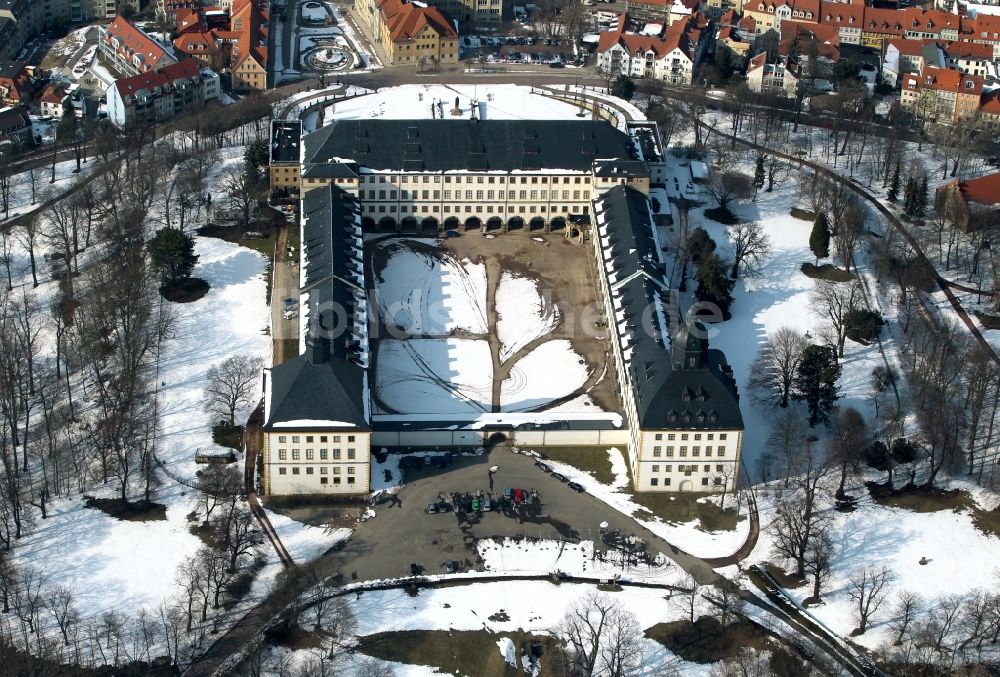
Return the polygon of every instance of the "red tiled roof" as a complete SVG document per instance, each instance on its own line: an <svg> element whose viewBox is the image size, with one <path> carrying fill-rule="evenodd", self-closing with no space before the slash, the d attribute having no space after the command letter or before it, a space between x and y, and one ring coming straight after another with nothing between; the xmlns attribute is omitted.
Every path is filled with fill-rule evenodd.
<svg viewBox="0 0 1000 677"><path fill-rule="evenodd" d="M66 93L61 86L49 84L44 90L40 98L41 103L61 104L66 97Z"/></svg>
<svg viewBox="0 0 1000 677"><path fill-rule="evenodd" d="M846 27L861 28L863 24L865 8L864 4L853 4L841 2L823 2L820 9L819 20L820 23L838 27Z"/></svg>
<svg viewBox="0 0 1000 677"><path fill-rule="evenodd" d="M902 38L893 38L888 41L889 45L894 46L901 55L916 57L922 56L922 49L925 44L930 41Z"/></svg>
<svg viewBox="0 0 1000 677"><path fill-rule="evenodd" d="M231 29L238 34L236 46L233 52L232 62L234 67L238 66L249 57L254 59L262 68L266 68L268 56L267 40L268 36L267 23L269 19L269 13L266 0L235 0L231 7Z"/></svg>
<svg viewBox="0 0 1000 677"><path fill-rule="evenodd" d="M939 91L945 91L978 96L982 94L983 78L978 76L964 74L957 71L929 66L925 66L920 75L909 75L904 79L903 88L913 92L922 89L927 89Z"/></svg>
<svg viewBox="0 0 1000 677"><path fill-rule="evenodd" d="M127 96L133 96L139 91L152 89L169 85L180 79L190 79L201 74L201 65L193 59L186 59L178 63L169 65L155 72L143 73L126 78L116 80L114 85L123 101Z"/></svg>
<svg viewBox="0 0 1000 677"><path fill-rule="evenodd" d="M414 39L425 27L429 27L442 38L457 38L458 34L449 19L438 8L396 0L381 0L378 4L390 33L393 42L400 42Z"/></svg>
<svg viewBox="0 0 1000 677"><path fill-rule="evenodd" d="M155 70L164 59L169 60L169 55L161 45L119 15L107 28L106 39L117 38L118 44L117 51L128 56L129 60L135 55L140 55L142 63L140 70L146 71Z"/></svg>
<svg viewBox="0 0 1000 677"><path fill-rule="evenodd" d="M1000 172L975 179L957 183L959 190L967 202L973 202L985 204L1000 204Z"/></svg>
<svg viewBox="0 0 1000 677"><path fill-rule="evenodd" d="M987 94L983 95L980 109L982 113L991 115L1000 116L1000 90L995 90Z"/></svg>
<svg viewBox="0 0 1000 677"><path fill-rule="evenodd" d="M945 52L950 58L957 59L980 60L993 61L993 49L992 45L987 44L964 42L951 42L945 46Z"/></svg>

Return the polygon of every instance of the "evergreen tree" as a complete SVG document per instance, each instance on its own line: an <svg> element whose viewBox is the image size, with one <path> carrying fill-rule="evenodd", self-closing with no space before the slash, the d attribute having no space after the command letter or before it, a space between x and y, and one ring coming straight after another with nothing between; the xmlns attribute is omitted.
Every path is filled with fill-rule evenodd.
<svg viewBox="0 0 1000 677"><path fill-rule="evenodd" d="M887 196L890 202L894 203L897 202L900 185L900 163L897 161L891 180L891 184Z"/></svg>
<svg viewBox="0 0 1000 677"><path fill-rule="evenodd" d="M704 258L697 271L695 278L698 282L698 286L695 292L695 297L699 301L716 305L722 313L724 319L728 319L730 315L729 310L733 301L732 292L735 282L729 276L725 265L716 253L709 253Z"/></svg>
<svg viewBox="0 0 1000 677"><path fill-rule="evenodd" d="M765 165L765 158L763 154L759 153L756 158L756 164L753 185L754 189L753 200L755 200L758 192L764 185L766 176Z"/></svg>
<svg viewBox="0 0 1000 677"><path fill-rule="evenodd" d="M717 244L704 228L698 226L692 233L688 240L688 253L691 260L696 264L701 264L705 257L715 251Z"/></svg>
<svg viewBox="0 0 1000 677"><path fill-rule="evenodd" d="M837 381L841 373L841 367L838 361L835 348L830 346L810 345L803 352L797 371L794 386L793 398L805 403L809 414L809 425L815 425L820 422L826 422L838 397Z"/></svg>
<svg viewBox="0 0 1000 677"><path fill-rule="evenodd" d="M816 258L817 265L819 258L828 258L831 235L827 217L822 212L816 216L809 240L809 245L811 250Z"/></svg>
<svg viewBox="0 0 1000 677"><path fill-rule="evenodd" d="M147 244L147 250L149 254L152 266L159 271L162 285L176 284L189 278L199 257L194 252L194 241L192 237L176 229L166 227L158 230L155 235Z"/></svg>
<svg viewBox="0 0 1000 677"><path fill-rule="evenodd" d="M630 100L634 95L636 88L635 83L627 76L623 75L619 75L612 85L610 90L611 95L625 100Z"/></svg>

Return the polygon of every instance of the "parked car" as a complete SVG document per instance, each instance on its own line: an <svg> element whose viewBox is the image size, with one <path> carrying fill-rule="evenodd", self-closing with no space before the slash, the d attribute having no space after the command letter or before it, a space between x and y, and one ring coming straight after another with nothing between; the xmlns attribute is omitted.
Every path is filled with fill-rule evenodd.
<svg viewBox="0 0 1000 677"><path fill-rule="evenodd" d="M409 566L410 575L415 576L419 575L422 571L422 567L416 563L411 563Z"/></svg>
<svg viewBox="0 0 1000 677"><path fill-rule="evenodd" d="M525 497L523 489L513 489L513 500L518 503L523 501Z"/></svg>
<svg viewBox="0 0 1000 677"><path fill-rule="evenodd" d="M444 565L447 574L455 573L459 570L460 566L459 562L455 560L447 560Z"/></svg>
<svg viewBox="0 0 1000 677"><path fill-rule="evenodd" d="M513 494L513 490L509 487L505 487L503 490L503 494L504 498L508 499L508 500L512 498Z"/></svg>
<svg viewBox="0 0 1000 677"><path fill-rule="evenodd" d="M431 514L435 514L439 512L439 508L437 503L427 503L426 513Z"/></svg>
<svg viewBox="0 0 1000 677"><path fill-rule="evenodd" d="M471 510L474 511L479 511L480 507L480 500L477 498L473 498L471 502Z"/></svg>
<svg viewBox="0 0 1000 677"><path fill-rule="evenodd" d="M552 472L551 475L554 478L562 482L567 482L569 481L568 477L565 476L560 473L554 472Z"/></svg>
<svg viewBox="0 0 1000 677"><path fill-rule="evenodd" d="M491 511L492 507L491 503L491 499L489 497L485 497L482 502L482 510L485 512Z"/></svg>
<svg viewBox="0 0 1000 677"><path fill-rule="evenodd" d="M546 464L540 461L536 461L534 465L538 468L548 473L552 472L552 468Z"/></svg>
<svg viewBox="0 0 1000 677"><path fill-rule="evenodd" d="M569 482L568 487L579 493L585 492L585 488L581 485L575 482Z"/></svg>

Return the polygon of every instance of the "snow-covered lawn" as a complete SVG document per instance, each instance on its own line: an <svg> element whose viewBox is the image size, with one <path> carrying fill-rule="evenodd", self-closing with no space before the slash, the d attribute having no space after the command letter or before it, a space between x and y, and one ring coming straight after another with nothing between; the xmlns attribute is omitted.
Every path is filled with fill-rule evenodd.
<svg viewBox="0 0 1000 677"><path fill-rule="evenodd" d="M115 519L98 510L85 508L78 498L53 501L49 518L38 521L34 531L21 541L13 552L17 567L39 566L42 561L52 564L43 568L48 585L66 584L75 592L80 609L86 617L112 608L132 614L142 606L152 609L177 593L176 570L179 563L198 549L202 541L190 532L187 515L196 509L198 497L192 490L167 478L153 500L166 506L166 520L140 522ZM264 297L266 259L255 252L221 240L197 237L196 253L201 257L193 273L212 285L205 298L185 305L163 302L174 314L171 336L163 343L159 365L159 407L162 433L158 439L158 457L175 473L194 480L197 467L193 459L197 450L212 446L211 422L201 403L206 370L232 354L243 352L269 357L271 340L264 333L269 320ZM112 496L112 488L92 493Z"/></svg>
<svg viewBox="0 0 1000 677"><path fill-rule="evenodd" d="M977 588L994 590L998 582L998 562L1000 558L1000 538L985 534L976 527L968 510L954 511L945 509L934 512L920 512L881 505L866 496L854 512L838 512L826 503L822 510L831 517L834 548L831 577L822 587L824 603L810 608L810 612L839 634L847 636L857 627L853 603L848 593L848 583L854 573L866 566L887 566L893 577L888 586L890 598L870 629L856 640L869 647L874 647L893 636L885 622L891 615L888 610L895 593L905 591L920 594L930 607L944 596L965 593ZM944 484L950 488L969 491L979 509L992 510L1000 503L1000 497L965 481L944 479ZM756 547L744 565L774 560L771 536L764 530ZM772 492L758 499L762 523L769 524L774 514L775 496ZM811 584L787 591L796 600L801 602L812 594ZM862 487L852 493L864 493ZM926 557L926 564L919 564Z"/></svg>
<svg viewBox="0 0 1000 677"><path fill-rule="evenodd" d="M505 360L532 341L551 333L559 322L560 314L558 309L547 294L542 293L536 281L526 277L520 277L506 271L502 275L496 293L495 304L498 316L497 331L501 345L500 352L500 360ZM523 321L526 316L532 318L531 322Z"/></svg>
<svg viewBox="0 0 1000 677"><path fill-rule="evenodd" d="M320 2L313 0L300 5L301 16L304 21L320 23L325 22L330 15L326 8L325 3Z"/></svg>
<svg viewBox="0 0 1000 677"><path fill-rule="evenodd" d="M378 345L376 379L376 392L386 406L400 412L422 414L452 414L473 415L490 410L493 375L489 344L483 340L449 338L441 339L382 340Z"/></svg>
<svg viewBox="0 0 1000 677"><path fill-rule="evenodd" d="M486 303L486 272L484 264L467 261L458 261L451 257L438 257L414 248L409 240L385 240L377 246L388 258L376 287L383 321L391 327L397 326L409 333L429 335L441 335L459 329L476 334L484 334L487 330Z"/></svg>
<svg viewBox="0 0 1000 677"><path fill-rule="evenodd" d="M20 172L12 177L11 181L9 218L39 209L40 205L49 197L63 193L70 189L76 181L81 179L98 166L98 162L89 157L87 162L80 162L80 172L76 172L77 164L75 159L57 162L55 166L55 183L50 182L52 178L51 164L34 168L35 194L35 203L32 204L31 172L27 171ZM33 129L44 138L45 131L51 127L47 124L39 121L37 128L33 121ZM0 224L5 220L4 213L0 210Z"/></svg>
<svg viewBox="0 0 1000 677"><path fill-rule="evenodd" d="M586 383L589 371L585 360L573 351L570 340L561 339L544 342L516 362L501 385L501 406L503 411L527 411L571 394Z"/></svg>

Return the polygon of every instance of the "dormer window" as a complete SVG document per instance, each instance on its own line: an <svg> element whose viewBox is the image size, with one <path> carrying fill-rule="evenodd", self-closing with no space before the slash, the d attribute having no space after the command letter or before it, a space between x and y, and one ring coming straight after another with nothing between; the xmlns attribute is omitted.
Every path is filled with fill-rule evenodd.
<svg viewBox="0 0 1000 677"><path fill-rule="evenodd" d="M690 413L686 412L685 413L682 418L683 422L685 423L689 423L691 419L691 417Z"/></svg>
<svg viewBox="0 0 1000 677"><path fill-rule="evenodd" d="M700 424L704 422L706 417L704 413L705 412L699 412L697 415L697 420Z"/></svg>
<svg viewBox="0 0 1000 677"><path fill-rule="evenodd" d="M710 411L708 415L708 418L709 422L716 422L717 420L717 413L714 411Z"/></svg>
<svg viewBox="0 0 1000 677"><path fill-rule="evenodd" d="M668 414L668 421L672 422L676 422L677 420L677 413L674 411L670 411Z"/></svg>

